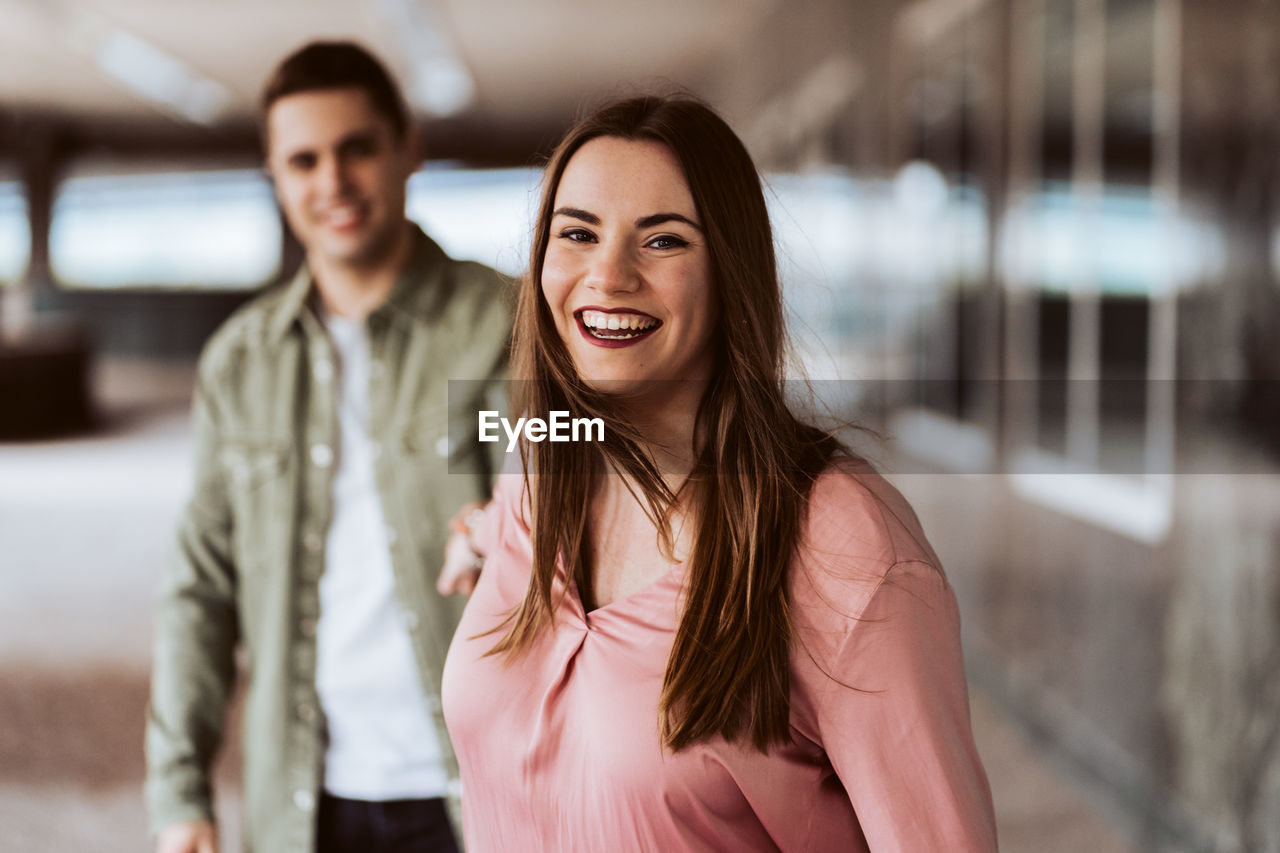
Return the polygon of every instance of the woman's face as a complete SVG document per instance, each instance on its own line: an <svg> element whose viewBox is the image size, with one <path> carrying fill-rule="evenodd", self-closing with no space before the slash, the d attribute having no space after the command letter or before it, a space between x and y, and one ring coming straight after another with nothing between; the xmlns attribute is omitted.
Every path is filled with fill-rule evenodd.
<svg viewBox="0 0 1280 853"><path fill-rule="evenodd" d="M621 393L641 382L659 380L705 380L710 376L712 331L718 315L711 279L711 262L696 208L680 165L668 148L660 143L602 136L583 145L569 160L556 191L548 244L542 270L542 290L558 330L581 378Z"/></svg>

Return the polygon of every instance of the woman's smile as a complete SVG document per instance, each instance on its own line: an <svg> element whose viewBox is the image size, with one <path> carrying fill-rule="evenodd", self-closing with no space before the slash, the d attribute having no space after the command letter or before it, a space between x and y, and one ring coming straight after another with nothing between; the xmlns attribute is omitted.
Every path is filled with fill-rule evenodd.
<svg viewBox="0 0 1280 853"><path fill-rule="evenodd" d="M644 341L661 327L662 321L645 313L625 308L607 309L588 307L579 309L575 313L580 333L587 341L597 346L609 348L627 347Z"/></svg>
<svg viewBox="0 0 1280 853"><path fill-rule="evenodd" d="M616 393L643 382L681 380L703 381L709 377L713 339L718 313L709 254L696 206L681 166L669 149L660 143L601 136L586 143L570 157L557 188L541 275L543 296L579 375L589 382L604 382Z"/></svg>

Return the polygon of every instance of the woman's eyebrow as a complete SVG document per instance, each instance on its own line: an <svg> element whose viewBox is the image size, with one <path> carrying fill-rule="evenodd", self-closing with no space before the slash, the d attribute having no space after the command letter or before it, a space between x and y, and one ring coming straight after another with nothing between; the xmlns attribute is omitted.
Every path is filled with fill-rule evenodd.
<svg viewBox="0 0 1280 853"><path fill-rule="evenodd" d="M601 221L598 216L582 209L566 207L562 207L557 209L553 212L553 216L563 215L583 221L593 225L599 225Z"/></svg>
<svg viewBox="0 0 1280 853"><path fill-rule="evenodd" d="M699 231L702 231L701 226L697 223L685 216L677 213L669 212L657 213L638 219L635 224L637 228L647 228L656 226L669 221L677 221L685 223L693 227Z"/></svg>

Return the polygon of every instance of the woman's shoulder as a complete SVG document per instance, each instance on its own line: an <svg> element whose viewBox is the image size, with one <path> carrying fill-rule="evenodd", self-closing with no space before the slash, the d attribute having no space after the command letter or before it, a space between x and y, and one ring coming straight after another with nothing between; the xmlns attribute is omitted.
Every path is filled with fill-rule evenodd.
<svg viewBox="0 0 1280 853"><path fill-rule="evenodd" d="M858 616L894 568L895 578L918 575L934 576L945 585L940 564L912 507L897 489L864 460L844 458L830 465L813 483L790 584L794 606L801 615L806 610L825 611L837 604L836 610L846 616Z"/></svg>
<svg viewBox="0 0 1280 853"><path fill-rule="evenodd" d="M865 460L851 458L835 461L814 481L808 501L803 547L834 551L885 565L886 569L896 563L923 562L938 566L938 559L927 539L917 515L898 489Z"/></svg>

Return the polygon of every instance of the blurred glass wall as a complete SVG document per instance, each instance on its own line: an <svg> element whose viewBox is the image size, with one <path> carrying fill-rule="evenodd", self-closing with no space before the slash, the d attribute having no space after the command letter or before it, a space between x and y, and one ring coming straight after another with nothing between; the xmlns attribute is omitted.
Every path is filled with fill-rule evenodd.
<svg viewBox="0 0 1280 853"><path fill-rule="evenodd" d="M874 385L879 407L861 413L893 436L887 466L921 510L961 598L974 679L998 695L1134 827L1146 850L1280 850L1280 427L1280 284L1277 280L1280 136L1280 7L1260 0L978 0L924 0L852 13L864 33L851 54L860 74L836 112L755 142L797 176L774 184L840 187L821 218L842 232L839 260L789 291L801 326L816 330L813 360L834 359L834 375ZM807 93L800 84L773 102Z"/></svg>

